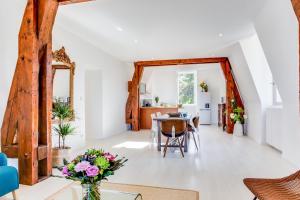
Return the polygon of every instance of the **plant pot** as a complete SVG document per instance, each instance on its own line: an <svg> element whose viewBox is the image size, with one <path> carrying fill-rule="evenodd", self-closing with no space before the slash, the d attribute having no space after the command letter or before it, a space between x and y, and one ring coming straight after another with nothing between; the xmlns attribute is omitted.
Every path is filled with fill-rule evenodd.
<svg viewBox="0 0 300 200"><path fill-rule="evenodd" d="M243 136L243 124L242 126L241 122L237 121L234 126L234 130L233 135L236 136L240 137Z"/></svg>
<svg viewBox="0 0 300 200"><path fill-rule="evenodd" d="M63 161L64 159L69 160L70 160L70 155L71 149L72 148L68 147L63 149L61 148L53 148L52 151L52 166L55 167L62 167L64 165Z"/></svg>

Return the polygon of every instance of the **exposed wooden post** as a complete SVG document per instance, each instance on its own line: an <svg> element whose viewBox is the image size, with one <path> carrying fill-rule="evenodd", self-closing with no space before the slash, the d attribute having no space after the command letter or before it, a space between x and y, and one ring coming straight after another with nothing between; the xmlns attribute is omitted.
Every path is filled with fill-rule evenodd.
<svg viewBox="0 0 300 200"><path fill-rule="evenodd" d="M144 67L140 65L136 64L135 65L135 71L132 80L129 84L130 84L128 88L129 90L129 94L126 106L126 123L132 125L132 130L136 131L140 130L139 121L139 86L141 79Z"/></svg>
<svg viewBox="0 0 300 200"><path fill-rule="evenodd" d="M227 133L233 133L234 125L230 117L230 113L234 112L231 104L231 100L234 99L236 100L238 106L244 108L244 107L236 82L235 82L232 70L230 63L228 59L226 59L226 61L220 63L225 77L226 83L226 129Z"/></svg>
<svg viewBox="0 0 300 200"><path fill-rule="evenodd" d="M51 117L52 99L52 31L58 7L62 1L58 0L28 0L23 18L19 35L19 49L17 65L15 71L7 105L1 130L1 144L3 152L10 157L18 158L20 179L21 184L31 185L51 175L52 171ZM64 1L63 4L81 2L81 0L73 1Z"/></svg>
<svg viewBox="0 0 300 200"><path fill-rule="evenodd" d="M232 111L231 104L230 102L232 98L236 99L238 106L244 108L243 102L239 93L238 88L233 76L229 60L225 57L218 57L216 58L201 58L185 59L163 60L147 61L143 61L135 62L135 71L132 80L128 82L128 89L129 93L127 102L126 107L126 123L131 124L132 130L136 131L140 131L139 122L139 86L143 73L144 67L166 66L179 65L202 64L216 63L220 63L226 80L226 92L227 106L226 104L227 114L226 118L227 120L227 133L233 133L233 129L234 125L230 118L230 114Z"/></svg>

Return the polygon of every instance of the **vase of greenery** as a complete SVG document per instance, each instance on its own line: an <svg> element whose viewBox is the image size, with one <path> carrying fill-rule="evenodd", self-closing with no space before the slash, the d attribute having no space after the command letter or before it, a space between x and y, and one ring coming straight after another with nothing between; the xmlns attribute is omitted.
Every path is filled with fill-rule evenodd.
<svg viewBox="0 0 300 200"><path fill-rule="evenodd" d="M156 103L157 106L159 102L159 97L157 95L154 99Z"/></svg>
<svg viewBox="0 0 300 200"><path fill-rule="evenodd" d="M231 100L231 103L233 111L230 115L231 120L234 122L234 130L233 135L236 136L243 136L243 125L245 120L244 109L241 107L237 106L237 104L235 100Z"/></svg>
<svg viewBox="0 0 300 200"><path fill-rule="evenodd" d="M63 161L64 159L68 159L70 154L70 147L66 146L66 137L72 134L75 130L75 128L71 125L70 120L73 116L73 112L70 107L69 105L59 101L56 101L53 106L53 110L52 112L54 121L55 120L57 120L58 124L53 127L55 128L53 128L55 132L58 136L58 146L52 149L52 157L53 157L52 161L52 165L55 167L60 167L64 165Z"/></svg>
<svg viewBox="0 0 300 200"><path fill-rule="evenodd" d="M124 164L128 160L124 158L118 159L118 155L113 155L108 152L104 152L103 150L89 149L83 154L78 156L73 160L65 165L61 170L63 175L68 179L80 182L82 187L82 200L101 200L100 184L102 180L107 180L107 177L114 175L114 172L124 166Z"/></svg>

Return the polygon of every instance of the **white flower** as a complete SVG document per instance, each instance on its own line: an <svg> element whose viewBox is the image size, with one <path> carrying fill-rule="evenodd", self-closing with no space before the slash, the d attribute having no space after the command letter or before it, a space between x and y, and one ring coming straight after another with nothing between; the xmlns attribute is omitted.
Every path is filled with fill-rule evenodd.
<svg viewBox="0 0 300 200"><path fill-rule="evenodd" d="M231 113L230 116L231 119L234 119L235 118L235 114L233 113Z"/></svg>
<svg viewBox="0 0 300 200"><path fill-rule="evenodd" d="M247 116L247 115L244 114L243 117L245 119L249 118Z"/></svg>
<svg viewBox="0 0 300 200"><path fill-rule="evenodd" d="M235 102L235 100L233 99L231 99L231 102Z"/></svg>

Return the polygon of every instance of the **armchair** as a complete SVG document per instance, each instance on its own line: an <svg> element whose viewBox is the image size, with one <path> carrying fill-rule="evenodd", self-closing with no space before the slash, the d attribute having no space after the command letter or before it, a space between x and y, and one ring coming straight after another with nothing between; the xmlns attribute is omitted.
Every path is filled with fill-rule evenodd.
<svg viewBox="0 0 300 200"><path fill-rule="evenodd" d="M5 195L11 192L13 193L13 196L14 200L16 200L16 197L15 190L19 188L19 179L17 170L13 167L7 166L7 158L5 154L1 153L0 154L0 197Z"/></svg>

